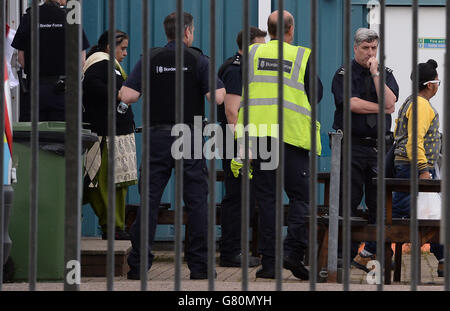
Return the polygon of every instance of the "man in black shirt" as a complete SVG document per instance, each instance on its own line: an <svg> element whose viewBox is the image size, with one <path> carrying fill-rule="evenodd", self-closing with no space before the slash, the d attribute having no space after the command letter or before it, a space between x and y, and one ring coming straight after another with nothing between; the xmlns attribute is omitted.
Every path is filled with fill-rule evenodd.
<svg viewBox="0 0 450 311"><path fill-rule="evenodd" d="M65 86L64 82L65 76L65 29L67 21L66 18L67 13L65 7L67 0L46 0L44 4L39 7L39 45L40 49L39 68L40 81L39 88L39 121L64 121L65 117L64 90ZM18 60L27 77L26 87L22 89L19 120L23 122L30 121L30 94L28 94L31 77L31 10L29 8L26 13L22 18L21 22L11 45L18 50ZM83 31L82 58L83 65L85 60L86 54L85 50L89 47L89 43Z"/></svg>
<svg viewBox="0 0 450 311"><path fill-rule="evenodd" d="M149 143L151 144L150 153L149 200L150 204L149 231L149 270L152 264L153 256L151 249L156 229L159 205L164 190L168 182L175 164L174 156L171 151L175 138L170 134L175 124L175 79L176 75L175 56L175 36L176 14L172 13L163 21L168 43L165 47L152 49L151 53L150 96L150 115L151 135ZM183 197L188 217L189 230L187 234L189 241L189 247L185 251L185 257L191 273L190 279L207 279L207 200L208 190L206 161L203 156L199 159L193 157L191 153L183 162ZM184 122L192 131L194 126L194 117L203 117L204 111L204 96L210 99L209 80L209 62L206 56L197 50L190 48L194 39L194 27L192 14L184 13L184 113ZM130 269L128 273L128 279L140 279L140 210L139 208L136 220L131 228L132 250L128 258ZM121 89L119 95L122 101L127 104L137 102L141 94L142 86L141 72L142 64L140 60ZM222 83L219 79L216 89L216 104L222 104L225 96L225 90ZM194 134L189 142L194 146Z"/></svg>
<svg viewBox="0 0 450 311"><path fill-rule="evenodd" d="M221 215L221 228L220 257L220 266L225 267L240 267L242 258L241 249L241 177L235 178L230 168L231 159L226 158L226 150L222 151L223 156L222 165L224 171L225 195L222 202ZM243 45L242 40L243 33L240 31L237 37L237 43L240 50L232 57L228 58L220 68L218 74L220 79L224 82L227 94L226 93L224 104L218 107L218 120L221 125L223 133L234 132L234 126L236 125L239 109L241 104L242 86L242 77L241 62ZM266 32L254 27L250 27L250 44L261 43L265 43ZM260 262L259 258L250 256L249 263L250 267L258 266ZM252 208L255 200L251 200ZM233 150L237 150L236 144Z"/></svg>
<svg viewBox="0 0 450 311"><path fill-rule="evenodd" d="M379 109L378 102L382 90L379 90L379 75L378 60L376 59L379 37L375 31L365 28L361 28L356 31L354 42L354 59L351 65L352 74L350 106L352 114L351 124L352 146L351 173L351 210L352 216L356 216L356 212L364 194L369 216L368 223L372 224L376 223L377 197L377 188L372 182L372 178L377 176L377 142L378 130L377 121ZM386 81L384 89L385 97L386 138L382 137L383 141L388 137L391 126L391 114L394 112L399 93L399 88L391 70L386 67ZM334 95L336 108L333 128L343 130L343 104L344 67L340 67L335 74L332 83L332 91ZM367 242L363 251L352 261L352 265L367 271L366 264L371 260L375 258L376 244L372 242ZM351 258L357 255L359 243L352 243Z"/></svg>

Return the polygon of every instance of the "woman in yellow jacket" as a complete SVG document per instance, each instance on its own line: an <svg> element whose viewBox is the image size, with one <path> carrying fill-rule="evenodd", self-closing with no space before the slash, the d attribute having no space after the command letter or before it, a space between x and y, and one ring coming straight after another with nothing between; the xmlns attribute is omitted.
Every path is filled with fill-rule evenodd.
<svg viewBox="0 0 450 311"><path fill-rule="evenodd" d="M419 63L419 91L417 101L418 118L417 123L417 152L418 160L417 164L420 179L431 179L435 178L435 164L439 157L441 146L441 136L439 130L439 116L436 110L430 103L430 99L437 93L440 83L436 69L437 65L436 61L431 59L424 63ZM412 117L412 107L413 97L409 96L401 107L396 121L395 136L395 165L394 176L397 178L410 178L410 167L412 159ZM392 217L399 218L410 218L410 194L403 192L395 192L393 195L393 206ZM437 275L443 278L443 271L444 253L443 246L432 242L430 250L439 261Z"/></svg>

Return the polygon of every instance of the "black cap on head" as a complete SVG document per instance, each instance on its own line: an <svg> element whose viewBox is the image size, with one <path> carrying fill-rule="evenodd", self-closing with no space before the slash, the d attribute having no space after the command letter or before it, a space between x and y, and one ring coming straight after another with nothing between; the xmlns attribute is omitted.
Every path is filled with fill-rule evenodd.
<svg viewBox="0 0 450 311"><path fill-rule="evenodd" d="M418 64L419 86L419 91L425 89L426 87L427 86L423 84L426 82L434 80L438 74L436 69L438 65L436 61L432 59L429 59L426 63L422 63ZM412 73L411 75L411 81L413 78Z"/></svg>

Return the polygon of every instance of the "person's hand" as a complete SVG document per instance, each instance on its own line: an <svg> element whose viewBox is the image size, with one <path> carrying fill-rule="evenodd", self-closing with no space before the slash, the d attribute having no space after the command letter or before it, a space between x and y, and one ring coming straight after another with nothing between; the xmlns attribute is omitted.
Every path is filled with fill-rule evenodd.
<svg viewBox="0 0 450 311"><path fill-rule="evenodd" d="M386 108L385 110L385 114L391 114L395 112L395 106L394 106L390 108Z"/></svg>
<svg viewBox="0 0 450 311"><path fill-rule="evenodd" d="M236 178L240 177L239 176L242 172L241 170L243 166L243 164L242 160L238 158L233 158L230 164L230 167L234 177ZM250 180L251 179L253 178L253 169L251 165L250 164L248 175Z"/></svg>
<svg viewBox="0 0 450 311"><path fill-rule="evenodd" d="M432 177L429 171L425 171L423 172L419 175L420 180L421 179L432 179Z"/></svg>
<svg viewBox="0 0 450 311"><path fill-rule="evenodd" d="M368 66L370 70L370 73L373 75L378 73L378 64L379 64L377 59L375 58L377 57L371 57L368 61Z"/></svg>

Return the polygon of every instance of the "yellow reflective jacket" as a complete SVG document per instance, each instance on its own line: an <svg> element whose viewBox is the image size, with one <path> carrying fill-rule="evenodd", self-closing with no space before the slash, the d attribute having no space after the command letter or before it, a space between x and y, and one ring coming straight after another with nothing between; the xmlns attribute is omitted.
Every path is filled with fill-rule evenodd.
<svg viewBox="0 0 450 311"><path fill-rule="evenodd" d="M263 137L267 136L278 137L278 40L273 40L266 44L254 44L249 47L249 125L246 129L251 137ZM284 43L283 69L284 73L284 128L283 142L308 150L311 150L311 108L305 90L304 80L307 62L311 53L311 49ZM244 110L240 109L237 122L236 133L238 139L244 136L243 119ZM317 154L321 155L320 123L316 120ZM241 102L241 109L244 103Z"/></svg>

